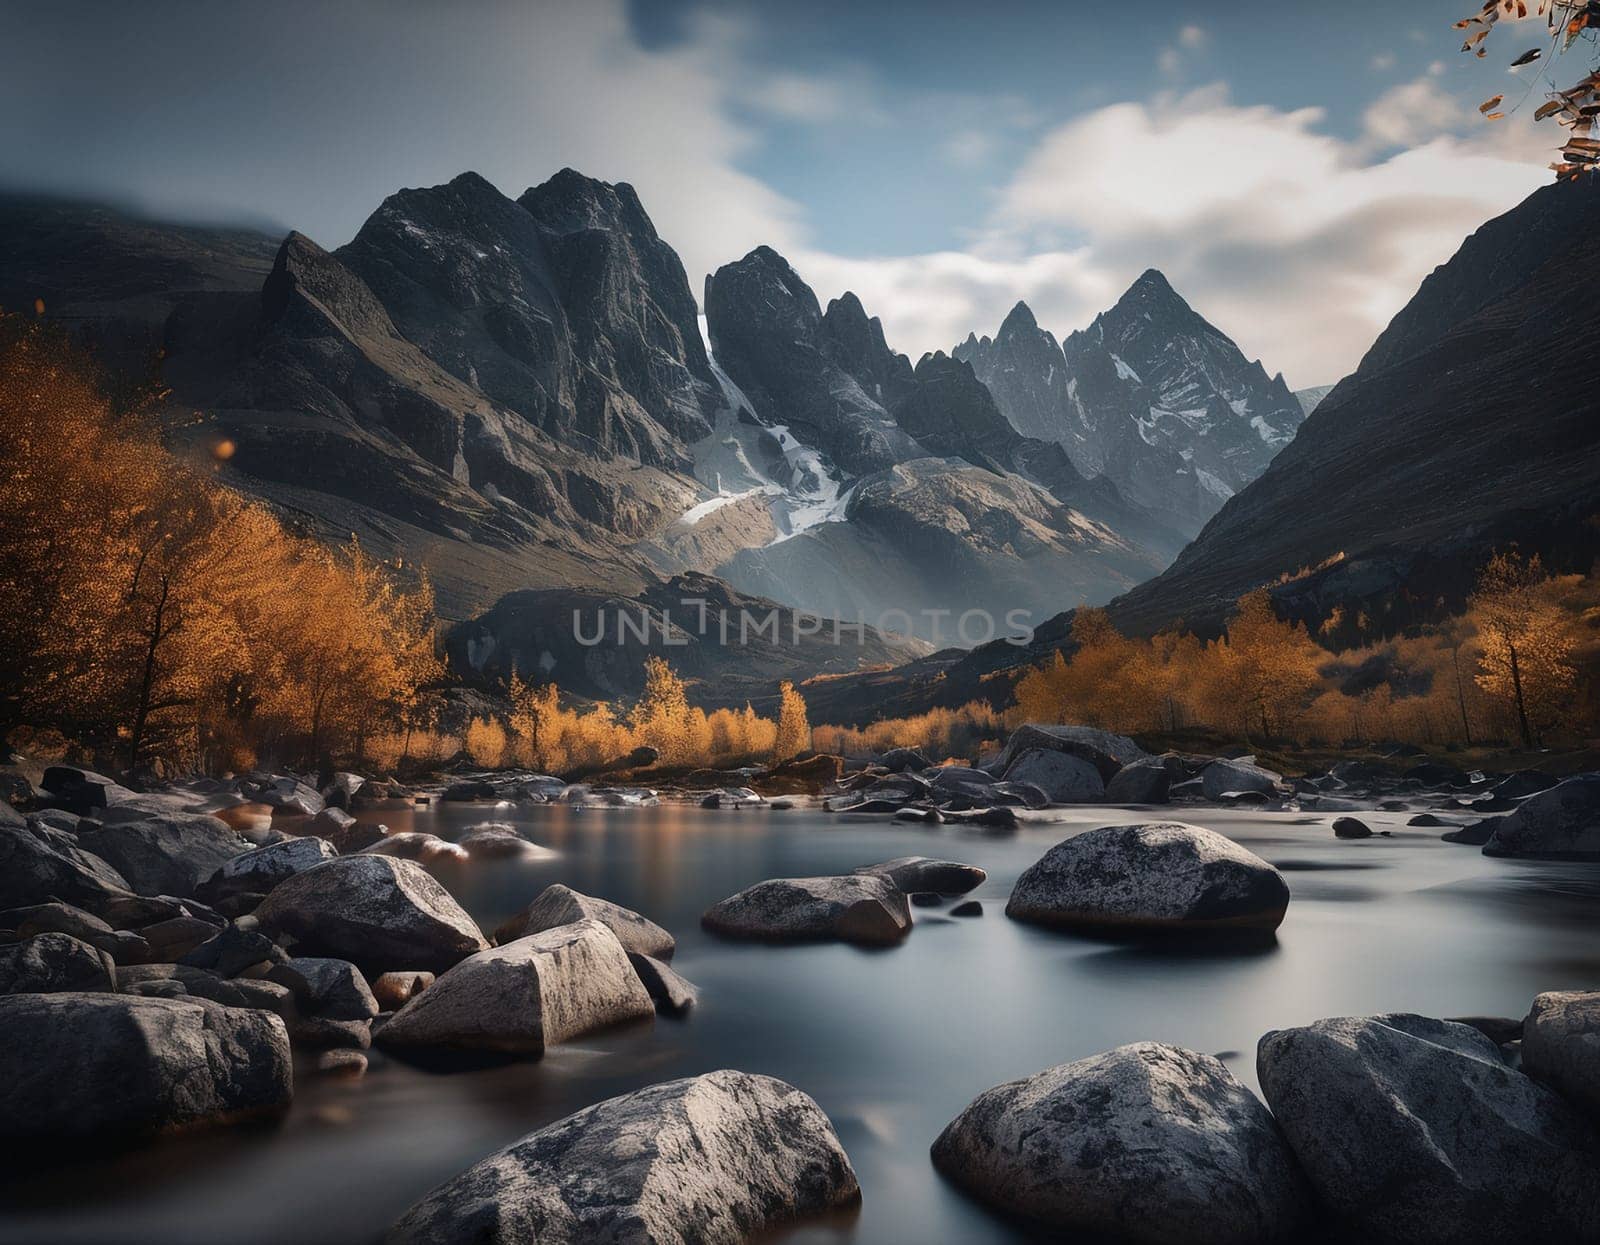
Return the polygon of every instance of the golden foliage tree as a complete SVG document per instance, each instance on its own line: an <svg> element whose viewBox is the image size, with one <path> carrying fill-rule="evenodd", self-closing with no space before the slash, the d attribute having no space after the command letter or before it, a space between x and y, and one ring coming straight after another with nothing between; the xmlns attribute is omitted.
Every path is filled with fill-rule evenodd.
<svg viewBox="0 0 1600 1245"><path fill-rule="evenodd" d="M645 661L645 686L630 716L630 724L638 743L657 749L663 761L669 764L684 764L695 756L695 742L691 724L686 690L682 681L663 658L651 654Z"/></svg>
<svg viewBox="0 0 1600 1245"><path fill-rule="evenodd" d="M122 410L107 399L93 367L64 337L47 326L0 316L0 457L7 463L0 498L0 733L25 723L56 727L94 752L115 752L132 765L159 758L185 763L249 764L263 748L289 758L327 762L337 750L358 753L372 724L400 721L424 684L437 677L432 593L424 574L411 588L355 545L336 553L290 533L272 513L220 486L208 471L175 458L162 447L143 409Z"/></svg>
<svg viewBox="0 0 1600 1245"><path fill-rule="evenodd" d="M773 751L774 760L783 761L811 748L812 734L804 698L791 682L786 680L780 684L780 709Z"/></svg>
<svg viewBox="0 0 1600 1245"><path fill-rule="evenodd" d="M1469 607L1480 637L1481 653L1476 683L1487 693L1513 711L1522 745L1528 749L1542 742L1544 732L1557 721L1576 689L1576 669L1571 658L1575 645L1563 613L1543 591L1548 579L1538 555L1528 560L1511 551L1494 554L1481 571Z"/></svg>

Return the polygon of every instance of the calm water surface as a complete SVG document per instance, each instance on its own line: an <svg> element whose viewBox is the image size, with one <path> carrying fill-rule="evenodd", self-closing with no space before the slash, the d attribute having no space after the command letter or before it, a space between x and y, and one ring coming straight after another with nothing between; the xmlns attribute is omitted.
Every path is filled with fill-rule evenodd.
<svg viewBox="0 0 1600 1245"><path fill-rule="evenodd" d="M531 1130L598 1100L658 1081L729 1067L777 1076L811 1093L835 1122L864 1188L859 1214L787 1235L788 1241L957 1244L1029 1240L944 1185L927 1162L927 1147L948 1120L984 1088L1126 1042L1153 1038L1216 1054L1254 1088L1253 1047L1263 1031L1331 1015L1410 1010L1436 1015L1522 1014L1538 990L1592 987L1600 976L1600 866L1496 861L1403 824L1409 814L1363 814L1394 838L1337 842L1328 815L1184 809L1182 817L1223 832L1284 869L1294 896L1275 946L1251 953L1209 954L1116 945L1015 925L1001 911L1016 876L1057 840L1096 825L1154 819L1161 814L1108 808L1041 814L1013 836L832 818L818 812L522 809L481 805L371 815L397 829L429 830L449 839L490 818L509 822L557 854L545 860L480 862L440 875L487 931L556 880L639 910L677 935L676 967L701 988L701 1003L682 1021L662 1019L554 1048L543 1061L445 1073L421 1070L374 1052L370 1074L354 1083L320 1078L301 1068L293 1108L283 1123L161 1142L136 1153L39 1172L6 1165L0 1179L0 1240L19 1242L368 1242L426 1190ZM900 947L870 952L836 945L777 947L719 942L699 929L698 915L715 901L762 878L833 873L907 853L952 858L987 868L982 919L952 919L936 909L913 909L917 927Z"/></svg>

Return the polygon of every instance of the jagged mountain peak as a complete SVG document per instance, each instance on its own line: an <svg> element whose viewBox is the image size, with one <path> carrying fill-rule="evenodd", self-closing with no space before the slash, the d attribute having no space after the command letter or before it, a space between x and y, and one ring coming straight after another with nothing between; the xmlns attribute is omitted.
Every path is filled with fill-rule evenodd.
<svg viewBox="0 0 1600 1245"><path fill-rule="evenodd" d="M608 183L567 167L540 184L526 190L517 201L537 217L546 228L557 232L624 227L643 235L653 242L658 240L658 236L633 187L627 183Z"/></svg>
<svg viewBox="0 0 1600 1245"><path fill-rule="evenodd" d="M1020 333L1030 333L1037 332L1039 328L1036 318L1026 301L1019 299L1002 322L995 340L1005 339Z"/></svg>

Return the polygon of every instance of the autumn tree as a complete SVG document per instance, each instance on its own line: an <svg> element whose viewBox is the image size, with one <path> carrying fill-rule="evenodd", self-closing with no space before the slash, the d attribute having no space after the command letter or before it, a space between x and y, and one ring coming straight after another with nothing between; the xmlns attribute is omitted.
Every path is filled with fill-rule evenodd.
<svg viewBox="0 0 1600 1245"><path fill-rule="evenodd" d="M791 758L811 748L811 728L808 720L806 704L802 695L791 682L785 680L780 685L780 709L775 742L773 748L774 760L781 761Z"/></svg>
<svg viewBox="0 0 1600 1245"><path fill-rule="evenodd" d="M651 655L645 659L645 685L630 717L630 723L639 743L658 749L663 760L670 764L682 764L690 759L692 749L688 722L689 708L684 684L662 657Z"/></svg>
<svg viewBox="0 0 1600 1245"><path fill-rule="evenodd" d="M1268 589L1262 587L1240 598L1228 623L1225 637L1209 645L1202 663L1203 694L1216 721L1231 714L1246 733L1257 730L1267 738L1286 731L1322 685L1318 668L1323 656L1300 623L1289 623L1277 618Z"/></svg>
<svg viewBox="0 0 1600 1245"><path fill-rule="evenodd" d="M1540 591L1548 578L1537 554L1528 560L1511 551L1494 554L1482 569L1469 605L1480 635L1481 653L1476 683L1488 694L1512 710L1523 746L1528 749L1542 742L1544 731L1556 722L1576 687L1576 670L1572 661L1574 644L1562 612Z"/></svg>
<svg viewBox="0 0 1600 1245"><path fill-rule="evenodd" d="M1580 38L1600 29L1600 7L1589 0L1485 0L1478 12L1456 23L1456 28L1465 33L1461 50L1480 59L1487 57L1489 36L1497 24L1531 17L1544 19L1544 41L1519 51L1509 63L1509 69L1543 80L1549 88L1534 114L1536 121L1553 120L1569 132L1558 162L1551 166L1558 178L1569 178L1600 168L1600 142L1591 135L1600 97L1600 62L1591 36L1585 55L1587 72L1577 81L1561 88L1544 72L1545 62L1568 54ZM1500 121L1520 100L1508 105L1505 93L1496 93L1481 103L1479 111L1487 121ZM1534 91L1531 83L1524 94Z"/></svg>

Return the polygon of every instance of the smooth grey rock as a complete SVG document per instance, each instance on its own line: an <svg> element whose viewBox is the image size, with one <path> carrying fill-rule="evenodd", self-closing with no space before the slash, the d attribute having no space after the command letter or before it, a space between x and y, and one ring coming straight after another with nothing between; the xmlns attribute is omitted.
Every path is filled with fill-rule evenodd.
<svg viewBox="0 0 1600 1245"><path fill-rule="evenodd" d="M1208 764L1200 775L1204 796L1212 800L1219 800L1230 793L1247 792L1273 797L1283 791L1281 775L1256 765L1242 761L1219 759Z"/></svg>
<svg viewBox="0 0 1600 1245"><path fill-rule="evenodd" d="M1072 753L1054 750L1032 749L1018 754L1003 773L1006 782L1033 784L1043 790L1053 804L1090 803L1104 800L1106 792L1101 772L1092 762Z"/></svg>
<svg viewBox="0 0 1600 1245"><path fill-rule="evenodd" d="M986 881L987 873L977 866L919 856L906 856L855 869L856 874L873 874L887 878L904 892L927 891L943 894L964 894Z"/></svg>
<svg viewBox="0 0 1600 1245"><path fill-rule="evenodd" d="M1356 839L1363 839L1373 837L1373 831L1365 822L1353 817L1343 816L1335 819L1332 824L1333 833L1337 838L1349 840Z"/></svg>
<svg viewBox="0 0 1600 1245"><path fill-rule="evenodd" d="M1320 1200L1366 1240L1427 1245L1498 1245L1509 1240L1590 1240L1600 1228L1600 1140L1569 1106L1530 1078L1506 1066L1494 1041L1467 1025L1407 1015L1331 1019L1264 1035L1258 1046L1257 1069L1266 1099Z"/></svg>
<svg viewBox="0 0 1600 1245"><path fill-rule="evenodd" d="M485 823L468 829L457 841L457 845L471 858L488 859L520 858L525 859L554 857L557 853L525 838L511 825L504 823Z"/></svg>
<svg viewBox="0 0 1600 1245"><path fill-rule="evenodd" d="M1119 770L1106 785L1105 798L1107 802L1121 804L1164 804L1168 802L1172 776L1168 766L1159 757L1133 762Z"/></svg>
<svg viewBox="0 0 1600 1245"><path fill-rule="evenodd" d="M379 1005L367 982L354 965L345 960L321 957L297 956L276 965L269 971L267 979L291 990L301 1013L324 1019L350 1021L367 1021L379 1013Z"/></svg>
<svg viewBox="0 0 1600 1245"><path fill-rule="evenodd" d="M320 1074L354 1078L364 1075L368 1068L368 1058L362 1051L346 1048L337 1048L324 1051L318 1055L315 1067Z"/></svg>
<svg viewBox="0 0 1600 1245"><path fill-rule="evenodd" d="M499 926L495 932L495 942L504 944L534 933L585 920L597 920L611 929L625 950L669 960L675 951L675 939L669 932L635 912L606 900L588 896L557 882L543 890L529 906Z"/></svg>
<svg viewBox="0 0 1600 1245"><path fill-rule="evenodd" d="M443 861L465 861L468 857L465 849L430 833L409 831L379 837L369 845L360 849L358 854L384 856L427 864Z"/></svg>
<svg viewBox="0 0 1600 1245"><path fill-rule="evenodd" d="M698 1000L698 990L666 963L651 956L629 951L628 959L659 1012L675 1016L685 1014Z"/></svg>
<svg viewBox="0 0 1600 1245"><path fill-rule="evenodd" d="M781 1081L727 1070L656 1085L597 1104L533 1133L435 1189L396 1222L384 1238L386 1245L589 1245L645 1241L655 1245L739 1245L802 1218L856 1202L858 1182L830 1121L811 1098Z"/></svg>
<svg viewBox="0 0 1600 1245"><path fill-rule="evenodd" d="M1171 822L1107 827L1089 831L1056 845L1018 878L1005 912L1015 919L1046 925L1134 931L1172 929L1195 930L1245 929L1271 931L1282 922L1290 896L1286 882L1273 866L1213 830Z"/></svg>
<svg viewBox="0 0 1600 1245"><path fill-rule="evenodd" d="M202 894L213 902L233 894L246 893L266 894L288 877L336 857L339 853L331 842L314 836L286 838L282 841L243 852L224 863L201 888Z"/></svg>
<svg viewBox="0 0 1600 1245"><path fill-rule="evenodd" d="M1263 1245L1291 1239L1308 1218L1310 1194L1270 1113L1216 1058L1167 1045L1147 1041L1119 1048L993 1088L978 1097L934 1142L931 1158L942 1174L985 1202L1056 1231L1155 1245Z"/></svg>
<svg viewBox="0 0 1600 1245"><path fill-rule="evenodd" d="M257 786L253 794L254 801L266 804L286 814L314 817L324 809L326 803L321 794L312 787L290 775L272 777Z"/></svg>
<svg viewBox="0 0 1600 1245"><path fill-rule="evenodd" d="M876 875L860 874L841 876L766 880L721 901L702 915L702 925L710 931L728 937L771 941L838 940L875 945L897 942L910 930L911 922L906 896L893 882Z"/></svg>
<svg viewBox="0 0 1600 1245"><path fill-rule="evenodd" d="M65 991L115 991L117 987L115 963L108 953L66 933L44 932L7 945L0 945L0 994L31 993L51 993Z"/></svg>
<svg viewBox="0 0 1600 1245"><path fill-rule="evenodd" d="M61 900L97 913L108 900L131 893L127 881L109 863L79 848L73 837L30 821L19 825L0 827L0 907L10 909Z"/></svg>
<svg viewBox="0 0 1600 1245"><path fill-rule="evenodd" d="M981 902L974 900L968 900L953 906L950 910L950 915L957 917L982 917L984 909Z"/></svg>
<svg viewBox="0 0 1600 1245"><path fill-rule="evenodd" d="M1546 992L1537 996L1522 1027L1521 1067L1530 1076L1550 1087L1594 1117L1600 1117L1600 992Z"/></svg>
<svg viewBox="0 0 1600 1245"><path fill-rule="evenodd" d="M1498 819L1483 849L1484 855L1555 859L1600 859L1600 774L1588 774L1571 778L1530 796L1505 817Z"/></svg>
<svg viewBox="0 0 1600 1245"><path fill-rule="evenodd" d="M1094 764L1103 782L1110 780L1123 766L1147 759L1149 755L1128 737L1091 727L1063 724L1027 723L1013 730L999 756L984 767L996 774L1004 774L1016 758L1031 750L1057 751L1077 756Z"/></svg>
<svg viewBox="0 0 1600 1245"><path fill-rule="evenodd" d="M409 861L364 853L335 859L295 875L278 885L254 913L265 932L286 933L297 940L297 950L346 959L377 973L396 967L440 972L488 945L475 924L449 893L420 866Z"/></svg>
<svg viewBox="0 0 1600 1245"><path fill-rule="evenodd" d="M100 825L85 825L78 833L79 846L109 862L138 894L194 897L200 886L231 859L251 850L251 844L221 821L208 815L175 813L167 815L131 813Z"/></svg>
<svg viewBox="0 0 1600 1245"><path fill-rule="evenodd" d="M327 807L343 810L348 810L356 796L366 783L365 778L358 774L347 772L336 772L321 793Z"/></svg>
<svg viewBox="0 0 1600 1245"><path fill-rule="evenodd" d="M292 1092L291 1051L283 1019L265 1010L225 1007L203 1000L176 1000L96 993L15 994L0 999L0 1140L15 1144L48 1141L101 1142L277 1112L288 1105Z"/></svg>
<svg viewBox="0 0 1600 1245"><path fill-rule="evenodd" d="M404 1006L378 1031L377 1040L384 1046L439 1047L460 1050L484 1050L538 1056L550 1045L620 1022L654 1016L655 1007L616 936L599 920L585 920L540 932L478 953L457 964Z"/></svg>

